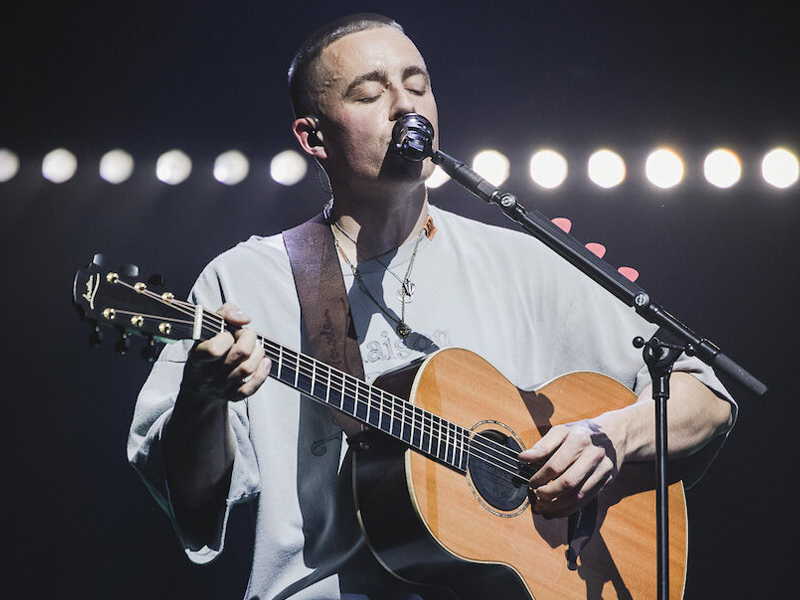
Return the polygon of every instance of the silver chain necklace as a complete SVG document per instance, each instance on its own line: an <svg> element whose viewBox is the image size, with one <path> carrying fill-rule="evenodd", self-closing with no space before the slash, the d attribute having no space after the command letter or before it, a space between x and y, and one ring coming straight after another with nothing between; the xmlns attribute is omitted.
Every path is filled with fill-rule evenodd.
<svg viewBox="0 0 800 600"><path fill-rule="evenodd" d="M374 260L380 264L391 275L401 284L396 293L398 300L403 303L409 303L413 301L413 296L415 289L415 285L409 278L418 246L420 242L421 237L425 232L424 227L420 233L420 237L417 241L417 246L415 246L407 271L404 278L400 278L391 268L377 257L369 260ZM331 221L335 228L340 232L358 248L361 248L357 241L340 226L337 221Z"/></svg>
<svg viewBox="0 0 800 600"><path fill-rule="evenodd" d="M334 244L337 250L351 270L355 278L362 290L383 313L388 318L396 324L396 334L403 339L407 338L412 330L405 322L406 304L411 302L415 288L414 284L409 279L421 240L426 231L424 227L420 232L413 250L406 273L402 279L396 274L384 263L378 259L374 259L388 272L400 282L401 286L397 292L397 296L401 303L401 316L399 320L386 309L372 294L367 287L357 267L352 263L343 250L336 236L337 229L358 248L358 243L348 234L341 227L336 221L330 221Z"/></svg>

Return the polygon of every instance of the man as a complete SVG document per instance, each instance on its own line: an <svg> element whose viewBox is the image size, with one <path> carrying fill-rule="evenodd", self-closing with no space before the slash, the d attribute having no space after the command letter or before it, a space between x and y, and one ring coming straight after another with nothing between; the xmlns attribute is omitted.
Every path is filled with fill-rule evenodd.
<svg viewBox="0 0 800 600"><path fill-rule="evenodd" d="M293 132L304 152L321 164L330 179L333 199L326 216L341 267L367 379L444 346L461 346L481 354L520 389L533 389L559 374L580 369L605 372L632 388L641 400L629 407L601 414L590 421L555 427L519 457L539 467L530 479L534 512L553 518L570 515L612 482L622 463L654 459L653 413L646 369L630 342L635 335L650 336L652 328L594 284L527 236L469 221L429 206L424 182L434 165L407 162L390 149L392 126L406 112L422 113L438 130L437 109L424 59L396 22L377 15L355 15L330 24L311 37L297 54L289 74L295 113ZM222 306L217 313L240 328L234 335L224 332L194 346L179 343L163 352L140 396L129 442L129 456L174 522L187 553L196 563L211 560L222 550L227 512L234 502L258 501L254 559L248 598L412 598L412 588L384 573L366 548L353 517L342 429L352 434L356 427L269 378L270 364L254 330L295 350L308 346L287 251L280 236L252 238L214 260L198 279L191 299L206 306ZM698 362L684 359L675 367L670 404L670 459L708 455L695 461L701 470L734 420L732 408L720 383Z"/></svg>

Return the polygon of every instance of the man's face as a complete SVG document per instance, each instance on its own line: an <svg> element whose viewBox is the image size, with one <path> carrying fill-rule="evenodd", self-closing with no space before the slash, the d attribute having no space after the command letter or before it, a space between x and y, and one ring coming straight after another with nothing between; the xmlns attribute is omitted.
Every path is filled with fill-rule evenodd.
<svg viewBox="0 0 800 600"><path fill-rule="evenodd" d="M418 50L406 36L394 28L381 27L347 35L326 47L319 60L316 80L316 91L322 119L323 141L326 153L325 166L333 181L366 186L375 183L409 181L422 182L432 171L434 166L429 159L422 163L409 163L390 148L392 130L398 118L409 112L417 112L430 120L437 134L433 145L438 148L438 113L425 64Z"/></svg>

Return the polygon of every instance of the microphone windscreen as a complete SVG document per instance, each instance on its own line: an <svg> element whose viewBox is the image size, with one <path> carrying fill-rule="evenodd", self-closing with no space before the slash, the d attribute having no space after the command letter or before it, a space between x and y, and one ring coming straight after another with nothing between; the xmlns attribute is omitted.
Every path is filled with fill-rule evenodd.
<svg viewBox="0 0 800 600"><path fill-rule="evenodd" d="M429 120L423 116L416 113L407 113L396 122L392 134L392 141L395 148L400 155L407 160L414 162L419 162L433 155L433 144L434 132L433 127Z"/></svg>

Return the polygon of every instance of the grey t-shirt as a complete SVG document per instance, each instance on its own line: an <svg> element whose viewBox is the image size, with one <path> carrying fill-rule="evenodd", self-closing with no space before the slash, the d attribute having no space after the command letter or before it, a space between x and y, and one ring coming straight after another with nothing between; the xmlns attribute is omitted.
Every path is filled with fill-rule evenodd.
<svg viewBox="0 0 800 600"><path fill-rule="evenodd" d="M481 355L520 389L531 390L558 376L575 371L596 371L613 377L638 394L649 382L649 376L632 338L651 336L655 328L551 251L525 234L476 222L430 206L436 235L420 238L409 279L416 285L412 301L406 305L405 320L413 332L402 340L384 310L398 318L402 313L398 291L417 243L415 238L395 251L358 266L369 295L355 281L349 266L341 262L367 379L441 348L462 347ZM237 447L228 505L257 499L254 559L247 597L309 599L360 598L386 581L366 573L380 570L365 548L354 519L346 470L341 468L346 452L343 435L327 410L271 378L249 399L229 404ZM300 311L287 254L281 236L253 237L214 259L200 276L189 298L213 311L224 302L234 302L251 317L250 327L267 338L294 349L305 350L300 327ZM129 457L162 507L172 516L160 447L160 433L174 403L190 342L172 344L161 355L138 399L128 446ZM674 370L690 372L721 396L731 399L711 370L695 359L682 357ZM210 562L223 549L225 516L218 542L198 551L186 550L191 561ZM705 458L696 467L698 477L723 441L719 438L703 452ZM410 598L403 588L392 597Z"/></svg>

